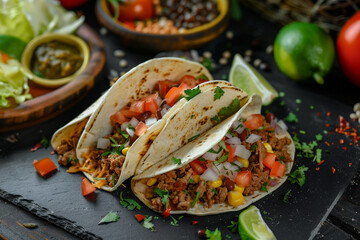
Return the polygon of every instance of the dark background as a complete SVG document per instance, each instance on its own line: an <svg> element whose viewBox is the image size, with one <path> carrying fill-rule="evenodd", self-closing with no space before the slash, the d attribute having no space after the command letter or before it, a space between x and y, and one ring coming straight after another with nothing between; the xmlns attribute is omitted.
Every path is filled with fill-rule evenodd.
<svg viewBox="0 0 360 240"><path fill-rule="evenodd" d="M130 211L121 207L119 203L119 194L122 190L125 198L137 199L129 189L129 181L125 182L126 188L122 187L112 193L97 190L97 197L94 203L81 196L81 174L67 174L65 167L58 167L58 172L49 179L43 179L36 173L31 161L49 156L55 163L58 156L49 154L52 149L40 149L34 153L29 151L44 136L49 140L55 131L76 116L100 96L109 86L110 70L115 70L119 73L130 69L140 63L157 55L158 53L137 52L122 46L118 37L110 32L100 36L105 43L107 62L102 72L96 79L95 86L81 102L60 116L48 121L34 126L0 135L0 237L11 239L70 239L78 237L82 238L127 239L143 238L154 239L197 239L197 229L221 229L223 240L227 234L233 239L239 238L225 227L237 218L237 212L204 217L184 216L177 227L170 224L171 219L163 220L160 215L153 212L141 204L142 209L138 211ZM260 209L265 221L279 239L355 239L360 238L359 209L360 190L358 186L359 175L355 176L359 165L360 149L357 145L348 146L352 139L336 133L324 135L323 130L333 132L339 123L337 116L341 115L348 119L354 104L360 101L360 91L345 78L337 61L326 79L325 85L319 86L314 84L300 85L286 78L277 68L272 56L265 53L265 48L272 43L280 27L264 20L257 14L244 7L241 22L231 22L228 29L234 32L234 39L228 40L224 33L216 40L197 50L201 56L204 51L211 51L216 64L222 56L223 51L230 50L232 54L239 53L243 55L248 48L253 50L252 62L257 57L270 65L270 71L258 71L280 92L284 92L285 96L264 109L272 110L278 118L285 118L290 111L299 117L299 123L287 123L290 133L297 133L301 130L306 131L306 135L298 134L300 140L308 142L314 140L316 134L323 133L324 139L318 146L323 149L324 162L320 167L310 159L297 158L294 169L302 165L310 167L306 174L306 184L301 188L288 182L272 194L254 204ZM88 3L80 9L86 16L86 21L98 34L101 28L94 15L95 1ZM151 232L143 227L134 219L134 214L144 214L160 217L154 222L156 232ZM96 225L110 210L119 212L120 218L118 222L105 225ZM228 76L231 64L230 60L226 66L217 65L213 75L215 79L223 79ZM126 51L127 68L122 68L118 65L121 59L112 54L117 48ZM23 222L36 222L40 227L30 230L20 226ZM14 134L19 142L11 143L5 139ZM289 190L291 190L287 204L282 201L284 195ZM358 123L350 121L351 125L359 131ZM190 225L193 220L199 221L196 226ZM335 143L329 147L323 142ZM340 139L344 139L345 143L341 146ZM301 104L296 103L296 99L301 99ZM310 105L315 106L314 110L310 110ZM284 106L279 105L281 101L285 102ZM337 170L332 174L332 167ZM341 148L347 146L346 151Z"/></svg>

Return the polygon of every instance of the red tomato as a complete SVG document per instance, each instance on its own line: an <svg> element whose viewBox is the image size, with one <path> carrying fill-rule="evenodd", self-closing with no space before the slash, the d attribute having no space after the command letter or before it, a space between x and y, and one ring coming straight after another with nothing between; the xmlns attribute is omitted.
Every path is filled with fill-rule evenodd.
<svg viewBox="0 0 360 240"><path fill-rule="evenodd" d="M144 111L149 111L155 114L157 111L159 107L156 100L158 96L158 93L157 93L150 95L144 98L144 103L145 101L144 107Z"/></svg>
<svg viewBox="0 0 360 240"><path fill-rule="evenodd" d="M95 193L96 188L91 184L87 178L83 177L82 178L82 194L85 198L86 197L93 193L94 191Z"/></svg>
<svg viewBox="0 0 360 240"><path fill-rule="evenodd" d="M87 0L60 0L61 5L65 8L70 9L78 7L87 2L89 1Z"/></svg>
<svg viewBox="0 0 360 240"><path fill-rule="evenodd" d="M119 111L126 117L129 118L135 117L139 115L139 113L132 111L128 109L124 109L122 110Z"/></svg>
<svg viewBox="0 0 360 240"><path fill-rule="evenodd" d="M139 137L140 136L146 131L148 127L147 127L145 123L141 122L140 121L138 125L135 129L135 135Z"/></svg>
<svg viewBox="0 0 360 240"><path fill-rule="evenodd" d="M47 157L45 158L40 160L40 161L35 160L34 159L33 164L39 174L43 177L48 177L55 172L56 172L57 168L55 164Z"/></svg>
<svg viewBox="0 0 360 240"><path fill-rule="evenodd" d="M132 102L129 110L137 113L143 113L144 111L144 103L146 103L142 100L140 100Z"/></svg>
<svg viewBox="0 0 360 240"><path fill-rule="evenodd" d="M232 161L236 160L235 151L235 147L233 147L230 145L226 144L226 146L229 152L228 158L228 162L234 162Z"/></svg>
<svg viewBox="0 0 360 240"><path fill-rule="evenodd" d="M168 208L161 214L165 217L169 217L170 215L171 208L169 204Z"/></svg>
<svg viewBox="0 0 360 240"><path fill-rule="evenodd" d="M200 161L196 159L191 162L190 161L190 166L191 166L194 172L193 176L194 175L202 174L207 168L205 163Z"/></svg>
<svg viewBox="0 0 360 240"><path fill-rule="evenodd" d="M272 166L271 172L270 173L270 177L279 177L284 176L286 166L283 164L279 162L275 161Z"/></svg>
<svg viewBox="0 0 360 240"><path fill-rule="evenodd" d="M197 85L198 85L205 82L210 81L206 79L197 79Z"/></svg>
<svg viewBox="0 0 360 240"><path fill-rule="evenodd" d="M274 153L266 152L266 155L264 159L263 158L263 163L267 168L272 169L273 163L274 163L276 158L276 154Z"/></svg>
<svg viewBox="0 0 360 240"><path fill-rule="evenodd" d="M263 120L262 115L258 114L254 114L247 118L247 119L244 123L245 127L250 129L253 130L260 128L263 124Z"/></svg>
<svg viewBox="0 0 360 240"><path fill-rule="evenodd" d="M117 123L121 124L128 121L129 120L128 118L124 116L122 112L118 112L116 113L110 117L111 120L113 124Z"/></svg>
<svg viewBox="0 0 360 240"><path fill-rule="evenodd" d="M138 222L141 222L144 218L145 220L145 216L140 214L136 214L135 216Z"/></svg>
<svg viewBox="0 0 360 240"><path fill-rule="evenodd" d="M168 105L173 106L181 95L183 94L184 96L184 90L189 89L189 87L184 83L180 83L182 84L178 87L175 87L171 88L167 94L165 96L166 101Z"/></svg>
<svg viewBox="0 0 360 240"><path fill-rule="evenodd" d="M164 81L160 81L158 82L159 86L159 89L160 95L164 97L171 88L178 85L178 83L168 80L162 80Z"/></svg>
<svg viewBox="0 0 360 240"><path fill-rule="evenodd" d="M186 83L184 84L188 85L189 88L193 88L197 85L196 80L196 78L194 76L190 75L186 75L182 77L179 82L182 83Z"/></svg>
<svg viewBox="0 0 360 240"><path fill-rule="evenodd" d="M348 20L341 30L339 35L337 39L337 51L341 67L347 77L355 84L360 88L360 10L355 15Z"/></svg>
<svg viewBox="0 0 360 240"><path fill-rule="evenodd" d="M124 1L124 3L119 4L119 15L118 20L124 22L122 21L127 21L144 20L152 18L153 14L153 7L152 0L127 0L129 1Z"/></svg>
<svg viewBox="0 0 360 240"><path fill-rule="evenodd" d="M251 171L247 170L243 171L242 171L238 173L235 179L235 182L238 186L245 187L249 186L251 183Z"/></svg>

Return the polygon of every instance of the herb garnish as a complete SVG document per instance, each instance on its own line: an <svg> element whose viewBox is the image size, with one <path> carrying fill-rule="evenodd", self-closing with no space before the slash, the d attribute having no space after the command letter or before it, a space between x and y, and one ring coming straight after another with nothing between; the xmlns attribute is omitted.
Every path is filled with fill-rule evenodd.
<svg viewBox="0 0 360 240"><path fill-rule="evenodd" d="M212 188L212 192L216 193L214 194L217 195L218 195L218 192L216 188Z"/></svg>
<svg viewBox="0 0 360 240"><path fill-rule="evenodd" d="M135 208L140 211L141 207L135 200L131 199L123 199L123 195L122 197L123 192L121 192L120 195L120 203L123 207L128 209L129 210L134 210Z"/></svg>
<svg viewBox="0 0 360 240"><path fill-rule="evenodd" d="M224 107L220 110L218 114L221 117L219 118L223 118L223 119L229 116L230 116L235 113L239 110L241 106L240 105L240 101L237 97L236 99L234 99L228 107Z"/></svg>
<svg viewBox="0 0 360 240"><path fill-rule="evenodd" d="M134 131L135 131L135 128L130 124L128 124L127 127L128 128Z"/></svg>
<svg viewBox="0 0 360 240"><path fill-rule="evenodd" d="M99 181L106 180L105 176L104 178L102 178L94 177L95 180Z"/></svg>
<svg viewBox="0 0 360 240"><path fill-rule="evenodd" d="M184 90L185 94L186 94L185 99L189 101L190 100L197 95L201 93L201 91L199 87L200 86L195 87L197 88Z"/></svg>
<svg viewBox="0 0 360 240"><path fill-rule="evenodd" d="M151 216L145 216L144 223L143 221L143 225L146 229L150 229L153 233L154 229L154 225L155 224L151 223L151 221L153 217Z"/></svg>
<svg viewBox="0 0 360 240"><path fill-rule="evenodd" d="M299 167L298 168L298 169L293 172L292 173L288 175L288 180L293 184L297 183L300 187L304 185L305 183L305 171L309 170L308 169L308 167L306 167L303 165Z"/></svg>
<svg viewBox="0 0 360 240"><path fill-rule="evenodd" d="M320 163L322 156L322 149L318 149L320 148L316 149L316 155L313 160L314 162L316 160L317 163Z"/></svg>
<svg viewBox="0 0 360 240"><path fill-rule="evenodd" d="M260 191L267 192L268 192L267 188L267 184L269 183L266 182L262 184Z"/></svg>
<svg viewBox="0 0 360 240"><path fill-rule="evenodd" d="M196 204L199 199L200 193L200 192L197 192L196 197L192 202L191 205L192 209Z"/></svg>
<svg viewBox="0 0 360 240"><path fill-rule="evenodd" d="M102 219L101 220L98 224L99 225L105 223L115 222L119 220L120 217L117 212L110 211L106 216Z"/></svg>
<svg viewBox="0 0 360 240"><path fill-rule="evenodd" d="M193 184L194 182L194 181L191 177L188 181L188 183Z"/></svg>
<svg viewBox="0 0 360 240"><path fill-rule="evenodd" d="M202 74L196 77L197 81L199 79L205 80L209 80L207 76L204 74Z"/></svg>
<svg viewBox="0 0 360 240"><path fill-rule="evenodd" d="M218 144L221 148L228 152L228 150L226 146L224 141L222 139Z"/></svg>
<svg viewBox="0 0 360 240"><path fill-rule="evenodd" d="M218 116L217 115L212 118L211 119L211 120L216 122L219 123L220 123L220 120Z"/></svg>
<svg viewBox="0 0 360 240"><path fill-rule="evenodd" d="M288 203L288 198L290 194L291 190L292 189L288 190L285 194L283 198L283 202L285 203Z"/></svg>
<svg viewBox="0 0 360 240"><path fill-rule="evenodd" d="M214 98L214 102L215 101L219 99L223 96L224 92L221 87L217 86L215 90Z"/></svg>
<svg viewBox="0 0 360 240"><path fill-rule="evenodd" d="M218 229L217 227L214 231L212 231L208 229L207 228L205 232L207 239L208 240L221 240L221 233Z"/></svg>
<svg viewBox="0 0 360 240"><path fill-rule="evenodd" d="M45 136L43 136L40 142L40 145L44 147L44 148L48 148L50 144L48 140L47 140Z"/></svg>
<svg viewBox="0 0 360 240"><path fill-rule="evenodd" d="M179 226L178 223L178 221L182 219L184 216L181 216L177 219L171 215L169 216L172 218L171 225L174 226Z"/></svg>
<svg viewBox="0 0 360 240"><path fill-rule="evenodd" d="M289 116L286 116L284 120L288 122L296 122L297 123L298 122L298 118L297 117L294 113L291 112L287 115Z"/></svg>
<svg viewBox="0 0 360 240"><path fill-rule="evenodd" d="M318 134L314 137L318 140L316 141L322 141L323 137L321 134Z"/></svg>
<svg viewBox="0 0 360 240"><path fill-rule="evenodd" d="M181 165L181 159L178 159L174 157L173 158L172 156L171 161L176 164Z"/></svg>
<svg viewBox="0 0 360 240"><path fill-rule="evenodd" d="M168 207L169 201L169 191L167 189L163 190L159 189L161 188L156 187L154 190L154 192L158 194L161 198L162 204L164 204L167 210Z"/></svg>
<svg viewBox="0 0 360 240"><path fill-rule="evenodd" d="M231 224L227 226L228 229L234 233L236 233L238 231L238 227L239 223L238 221L231 221Z"/></svg>
<svg viewBox="0 0 360 240"><path fill-rule="evenodd" d="M220 157L221 158L216 161L213 162L215 163L219 163L217 164L224 162L228 159L229 153L230 152L226 152Z"/></svg>
<svg viewBox="0 0 360 240"><path fill-rule="evenodd" d="M71 157L68 158L68 163L71 163L73 161L77 163L80 161L76 158L74 159Z"/></svg>
<svg viewBox="0 0 360 240"><path fill-rule="evenodd" d="M207 58L204 58L202 62L201 60L201 64L205 67L211 72L215 70L215 69L212 63L211 59Z"/></svg>
<svg viewBox="0 0 360 240"><path fill-rule="evenodd" d="M190 142L194 140L200 136L200 134L196 134L198 135L195 135L187 140L189 141L187 142Z"/></svg>

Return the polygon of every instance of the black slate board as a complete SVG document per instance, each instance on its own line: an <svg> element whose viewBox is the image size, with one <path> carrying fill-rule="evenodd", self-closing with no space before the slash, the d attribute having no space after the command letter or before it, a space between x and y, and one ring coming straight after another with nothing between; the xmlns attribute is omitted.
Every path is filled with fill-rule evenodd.
<svg viewBox="0 0 360 240"><path fill-rule="evenodd" d="M118 66L119 59L113 57L113 50L124 48L117 42L117 37L109 33L103 38L106 48L108 60L107 67L97 79L95 87L84 100L61 117L36 126L19 131L0 135L0 197L16 204L82 238L127 239L145 238L154 239L182 239L197 238L197 229L212 229L219 228L224 236L227 234L234 238L237 234L233 234L225 228L239 213L229 213L206 217L184 216L177 228L170 224L171 219L164 220L157 214L144 207L139 211L129 211L119 205L119 194L122 190L125 198L135 198L128 188L121 188L112 193L97 191L96 202L87 201L81 194L81 174L67 174L65 168L59 167L58 172L48 179L43 179L36 173L31 161L48 156L56 163L57 155L50 155L51 149L40 149L35 152L29 152L44 134L49 140L52 134L78 114L97 98L108 87L107 72L111 69L121 70ZM360 101L359 91L344 78L336 63L324 86L306 85L299 85L289 80L277 70L272 57L264 53L264 48L272 42L278 30L275 26L260 19L254 14L248 11L244 11L243 21L238 24L232 23L229 27L235 34L234 40L226 41L225 34L199 51L211 50L216 60L220 58L223 51L229 49L233 53L242 53L250 47L254 39L261 39L263 45L258 49L254 49L254 58L258 57L269 62L272 72L261 72L277 90L285 92L286 96L266 108L275 113L276 117L283 118L290 112L296 113L300 123L288 124L290 132L307 131L306 135L299 135L300 141L310 141L315 139L315 135L325 130L333 131L338 123L338 115L348 116L352 111L352 104ZM359 166L360 150L358 146L348 146L350 139L337 133L324 135L324 140L336 143L329 148L322 141L319 146L330 153L323 153L324 162L316 172L317 164L308 159L298 158L294 167L304 164L309 167L306 183L302 188L286 182L280 189L254 204L263 212L263 217L278 239L304 239L313 238L340 197ZM152 222L155 224L155 232L151 232L140 225L135 219L134 214L146 214L160 217ZM128 69L155 55L147 53L127 52ZM120 218L118 222L105 225L97 225L101 218L111 210L119 212ZM99 30L99 27L93 16L93 6L89 3L84 10L90 25ZM225 67L219 68L214 74L215 78L221 79L223 74L228 74L230 67L230 63ZM20 140L13 145L4 139L13 134ZM284 194L291 189L291 193L287 204L282 201ZM302 104L296 104L295 99L302 99ZM200 222L194 226L190 225L193 220ZM340 139L346 140L344 145L339 144ZM347 146L347 151L341 150L341 146ZM310 110L309 105L314 105L315 110ZM283 99L285 106L278 105ZM331 173L333 166L336 170L335 174ZM328 111L332 112L330 116L326 115ZM129 180L124 184L129 187ZM330 127L324 127L328 123Z"/></svg>

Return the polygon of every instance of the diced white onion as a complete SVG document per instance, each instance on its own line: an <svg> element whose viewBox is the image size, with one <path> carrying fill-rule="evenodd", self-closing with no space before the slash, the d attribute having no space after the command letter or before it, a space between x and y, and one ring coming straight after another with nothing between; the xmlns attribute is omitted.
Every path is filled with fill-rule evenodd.
<svg viewBox="0 0 360 240"><path fill-rule="evenodd" d="M168 109L164 108L161 110L161 115L162 117L167 113Z"/></svg>
<svg viewBox="0 0 360 240"><path fill-rule="evenodd" d="M124 147L128 147L130 145L130 141L127 141L125 145L124 146Z"/></svg>
<svg viewBox="0 0 360 240"><path fill-rule="evenodd" d="M218 155L219 154L215 153L206 152L203 156L204 159L212 161L215 161Z"/></svg>
<svg viewBox="0 0 360 240"><path fill-rule="evenodd" d="M219 174L212 168L207 168L203 174L201 176L202 179L206 181L216 181L218 178Z"/></svg>
<svg viewBox="0 0 360 240"><path fill-rule="evenodd" d="M232 127L236 132L240 134L245 130L245 126L244 126L243 122L236 120L232 125Z"/></svg>
<svg viewBox="0 0 360 240"><path fill-rule="evenodd" d="M248 159L250 157L251 153L249 150L247 150L245 146L241 145L237 145L236 144L235 155L245 159Z"/></svg>
<svg viewBox="0 0 360 240"><path fill-rule="evenodd" d="M145 122L146 126L150 127L152 125L157 122L157 119L155 118L149 118L145 120Z"/></svg>
<svg viewBox="0 0 360 240"><path fill-rule="evenodd" d="M163 101L159 95L156 100L158 107L160 107Z"/></svg>
<svg viewBox="0 0 360 240"><path fill-rule="evenodd" d="M228 139L225 141L225 142L232 145L241 145L241 140L237 137L232 137Z"/></svg>
<svg viewBox="0 0 360 240"><path fill-rule="evenodd" d="M246 142L251 143L251 144L256 142L261 139L261 136L260 136L256 134L250 134L246 140Z"/></svg>
<svg viewBox="0 0 360 240"><path fill-rule="evenodd" d="M130 121L129 123L135 128L136 128L139 123L139 121L135 118L133 117Z"/></svg>
<svg viewBox="0 0 360 240"><path fill-rule="evenodd" d="M285 132L288 128L284 121L282 120L279 120L277 123Z"/></svg>
<svg viewBox="0 0 360 240"><path fill-rule="evenodd" d="M125 122L121 124L121 131L125 131L128 126L130 123L129 122Z"/></svg>
<svg viewBox="0 0 360 240"><path fill-rule="evenodd" d="M235 163L226 162L223 164L222 169L220 169L222 175L229 178L230 180L234 181L237 174L237 170L242 167L243 167L243 164L237 161L233 162Z"/></svg>
<svg viewBox="0 0 360 240"><path fill-rule="evenodd" d="M225 137L228 138L232 138L234 136L230 135L232 134L226 133Z"/></svg>
<svg viewBox="0 0 360 240"><path fill-rule="evenodd" d="M101 149L105 149L109 147L108 146L110 145L110 140L106 138L99 138L97 141L97 148Z"/></svg>
<svg viewBox="0 0 360 240"><path fill-rule="evenodd" d="M130 137L133 137L135 132L131 129L130 128L126 128L126 132L128 133Z"/></svg>
<svg viewBox="0 0 360 240"><path fill-rule="evenodd" d="M145 193L146 189L147 189L147 185L141 182L139 182L135 184L134 189L135 192Z"/></svg>

